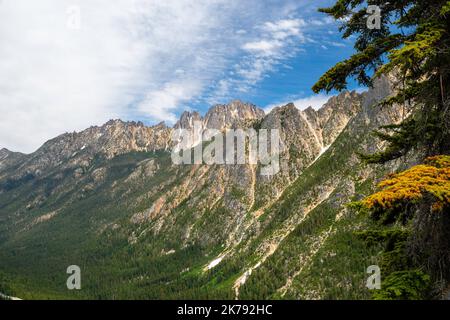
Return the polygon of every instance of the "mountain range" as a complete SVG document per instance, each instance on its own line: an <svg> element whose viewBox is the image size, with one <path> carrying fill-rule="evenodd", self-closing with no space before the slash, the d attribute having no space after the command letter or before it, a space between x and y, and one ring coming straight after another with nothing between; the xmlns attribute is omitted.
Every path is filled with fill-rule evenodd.
<svg viewBox="0 0 450 320"><path fill-rule="evenodd" d="M366 286L366 268L377 263L379 247L368 248L354 233L370 224L369 220L348 208L345 204L366 196L383 176L415 163L414 157L403 158L384 165L365 165L356 155L361 152L371 153L383 149L383 144L370 133L380 126L400 122L406 114L402 106L384 108L376 103L393 93L392 78L382 77L366 92L345 92L333 97L319 109L298 110L292 103L274 108L267 114L257 106L239 101L214 106L203 116L196 112L184 112L173 128L163 124L147 127L141 122L110 121L101 126L94 126L80 132L66 133L48 141L30 155L0 149L0 271L13 294L22 298L185 299L367 299L371 293ZM201 123L202 127L223 130L234 128L279 129L280 135L280 172L273 176L259 175L261 165L174 165L169 154L174 146L171 137L175 129L192 129L194 121ZM82 290L68 291L66 285L66 268L76 264L82 271Z"/></svg>

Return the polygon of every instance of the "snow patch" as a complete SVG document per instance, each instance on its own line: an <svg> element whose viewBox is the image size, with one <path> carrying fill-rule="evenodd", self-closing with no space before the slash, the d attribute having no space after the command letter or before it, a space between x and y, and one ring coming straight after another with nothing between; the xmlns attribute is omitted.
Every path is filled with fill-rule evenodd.
<svg viewBox="0 0 450 320"><path fill-rule="evenodd" d="M223 260L224 256L221 256L217 258L210 262L206 268L208 270L209 270L215 267L216 266Z"/></svg>
<svg viewBox="0 0 450 320"><path fill-rule="evenodd" d="M169 249L171 250L165 251L163 248L162 252L163 254L168 255L174 254L176 251L173 249Z"/></svg>
<svg viewBox="0 0 450 320"><path fill-rule="evenodd" d="M330 145L323 147L320 152L318 156L319 157L328 150L331 145L330 143Z"/></svg>
<svg viewBox="0 0 450 320"><path fill-rule="evenodd" d="M259 268L262 263L262 261L259 261L257 264L250 268L241 275L235 282L233 287L235 291L235 299L237 300L239 297L239 290L241 286L245 284L248 278L252 273L255 269Z"/></svg>
<svg viewBox="0 0 450 320"><path fill-rule="evenodd" d="M318 160L321 156L322 155L328 150L331 145L331 144L327 146L321 148L321 150L318 155L310 165L310 166Z"/></svg>
<svg viewBox="0 0 450 320"><path fill-rule="evenodd" d="M6 295L0 292L0 298L8 300L23 300L19 298Z"/></svg>

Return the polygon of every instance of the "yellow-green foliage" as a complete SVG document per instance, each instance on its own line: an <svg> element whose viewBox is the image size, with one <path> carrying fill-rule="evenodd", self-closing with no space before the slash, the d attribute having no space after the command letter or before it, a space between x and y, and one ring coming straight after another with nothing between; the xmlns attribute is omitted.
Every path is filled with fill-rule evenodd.
<svg viewBox="0 0 450 320"><path fill-rule="evenodd" d="M385 180L378 184L379 191L362 200L361 204L370 210L385 210L400 206L407 203L417 202L428 194L433 196L433 210L437 211L441 210L446 206L450 205L450 156L444 155L427 158L424 164L414 166L407 170L400 173L391 175Z"/></svg>

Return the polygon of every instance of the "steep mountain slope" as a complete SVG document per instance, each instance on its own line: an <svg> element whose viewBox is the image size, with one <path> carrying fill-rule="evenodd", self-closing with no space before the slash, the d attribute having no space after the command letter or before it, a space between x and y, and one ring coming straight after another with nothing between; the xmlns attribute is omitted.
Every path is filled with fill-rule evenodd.
<svg viewBox="0 0 450 320"><path fill-rule="evenodd" d="M84 297L95 298L281 298L364 298L369 295L363 284L366 264L373 261L372 252L366 250L351 234L363 222L346 210L344 205L353 197L363 194L378 176L395 168L365 168L356 158L355 151L372 150L378 146L368 130L379 125L398 121L400 113L397 109L384 110L372 107L373 102L391 93L389 81L381 78L373 90L363 94L345 92L332 99L320 110L308 109L301 111L291 104L276 108L267 115L255 106L237 101L214 107L203 117L196 113L185 112L173 129L162 125L147 127L140 123L110 122L101 127L92 127L80 133L65 134L50 141L33 154L17 156L0 170L0 268L14 285L15 295L25 298L49 297L58 298ZM281 138L280 173L271 177L260 176L260 165L172 165L170 157L172 131L192 127L195 120L205 128L234 128L279 129ZM83 271L83 290L69 291L65 288L67 266L77 264Z"/></svg>
<svg viewBox="0 0 450 320"><path fill-rule="evenodd" d="M379 93L372 90L362 96L362 111L356 115L327 151L302 173L300 177L287 189L276 203L265 211L259 222L264 225L263 233L247 244L240 255L246 256L256 251L256 258L236 284L241 298L266 298L343 299L368 298L370 293L365 286L366 275L364 271L369 265L376 264L375 257L376 248L371 252L354 236L353 231L357 230L367 223L365 219L357 216L346 208L345 204L367 192L377 178L401 165L401 163L375 168L362 165L355 153L372 151L377 142L368 131L384 124L400 121L398 109L382 109L373 106L374 96ZM377 90L384 90L383 97L391 93L388 81L383 80L377 83ZM262 288L261 283L270 283Z"/></svg>

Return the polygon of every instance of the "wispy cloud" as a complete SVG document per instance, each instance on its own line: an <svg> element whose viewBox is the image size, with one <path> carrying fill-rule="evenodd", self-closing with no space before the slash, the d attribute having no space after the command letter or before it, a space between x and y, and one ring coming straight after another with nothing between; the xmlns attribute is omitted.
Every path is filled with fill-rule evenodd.
<svg viewBox="0 0 450 320"><path fill-rule="evenodd" d="M306 23L303 19L294 18L292 19L282 19L274 21L268 21L255 27L253 32L240 47L243 51L240 61L236 63L233 71L228 78L220 80L215 91L213 90L211 95L207 101L210 103L214 103L227 97L233 92L247 92L259 82L267 76L269 72L273 72L282 62L294 56L301 49L300 45L307 39L302 30Z"/></svg>
<svg viewBox="0 0 450 320"><path fill-rule="evenodd" d="M94 124L100 124L111 118L135 118L153 122L164 120L172 123L180 110L196 104L222 102L238 93L251 91L255 86L302 49L302 44L312 40L306 31L313 26L306 18L298 15L298 8L312 5L292 0L269 1L251 0L169 0L165 1L149 0L42 0L38 1L20 0L2 0L0 4L0 111L0 146L20 151L31 152L48 139L66 131L80 130Z"/></svg>
<svg viewBox="0 0 450 320"><path fill-rule="evenodd" d="M46 140L66 131L83 129L93 124L100 124L112 118L133 116L156 121L174 119L173 111L182 103L198 94L205 82L214 78L225 64L227 58L223 54L226 44L220 45L220 38L214 36L215 31L225 36L224 30L220 33L221 23L230 18L233 6L227 6L225 1L196 1L180 0L176 1L118 0L114 1L98 0L42 0L38 1L18 0L3 0L0 5L0 103L0 146L31 152ZM224 19L220 18L219 12L226 12ZM218 10L225 5L225 11Z"/></svg>
<svg viewBox="0 0 450 320"><path fill-rule="evenodd" d="M138 111L154 119L164 120L170 123L174 123L177 120L173 111L182 103L186 103L194 96L199 94L202 86L198 81L192 80L188 80L185 82L179 80L177 81L172 81L167 83L162 89L148 92L143 100L138 104Z"/></svg>

